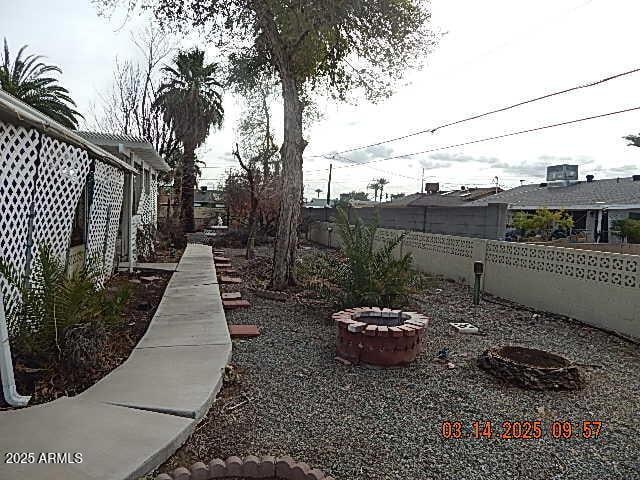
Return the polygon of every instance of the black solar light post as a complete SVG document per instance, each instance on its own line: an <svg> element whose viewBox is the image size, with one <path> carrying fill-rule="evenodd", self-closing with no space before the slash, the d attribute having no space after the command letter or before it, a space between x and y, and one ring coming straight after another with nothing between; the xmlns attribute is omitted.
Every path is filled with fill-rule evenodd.
<svg viewBox="0 0 640 480"><path fill-rule="evenodd" d="M473 304L477 306L480 302L480 292L481 278L483 274L483 270L484 266L482 261L474 261L474 270L475 278L474 287Z"/></svg>

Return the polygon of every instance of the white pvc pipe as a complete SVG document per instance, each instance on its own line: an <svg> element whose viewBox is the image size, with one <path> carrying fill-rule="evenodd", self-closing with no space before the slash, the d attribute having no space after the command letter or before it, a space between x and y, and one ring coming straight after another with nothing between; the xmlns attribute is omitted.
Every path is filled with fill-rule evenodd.
<svg viewBox="0 0 640 480"><path fill-rule="evenodd" d="M8 331L2 293L0 291L0 375L2 378L2 385L4 397L8 404L14 407L23 407L27 405L31 397L18 394L15 383L12 359L11 355Z"/></svg>

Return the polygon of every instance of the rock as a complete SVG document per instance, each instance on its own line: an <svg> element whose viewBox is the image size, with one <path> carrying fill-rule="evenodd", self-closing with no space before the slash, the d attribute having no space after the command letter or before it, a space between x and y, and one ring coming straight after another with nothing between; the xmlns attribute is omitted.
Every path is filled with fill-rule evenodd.
<svg viewBox="0 0 640 480"><path fill-rule="evenodd" d="M352 362L339 356L337 356L336 355L335 360L344 365L352 365Z"/></svg>

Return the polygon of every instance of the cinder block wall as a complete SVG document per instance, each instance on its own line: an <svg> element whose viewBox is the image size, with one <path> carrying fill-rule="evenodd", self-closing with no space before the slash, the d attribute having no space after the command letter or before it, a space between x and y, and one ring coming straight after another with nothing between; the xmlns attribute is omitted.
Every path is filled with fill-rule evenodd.
<svg viewBox="0 0 640 480"><path fill-rule="evenodd" d="M385 207L349 208L348 213L351 222L356 216L367 222L372 222L376 220L381 228L406 230L421 232L491 239L503 239L506 231L507 213L507 204L493 204L486 207L413 207L397 208ZM334 220L337 213L336 209L304 209L303 213L306 220L325 222Z"/></svg>
<svg viewBox="0 0 640 480"><path fill-rule="evenodd" d="M417 270L470 284L474 280L473 261L483 261L485 265L483 281L483 291L540 310L567 316L601 328L617 332L640 339L640 255L634 255L488 240L458 236L411 232L406 236L398 249L398 254L410 252L413 257L413 265ZM339 247L339 237L333 224L318 221L309 227L309 240L335 248ZM400 233L401 230L379 229L377 236L379 243Z"/></svg>

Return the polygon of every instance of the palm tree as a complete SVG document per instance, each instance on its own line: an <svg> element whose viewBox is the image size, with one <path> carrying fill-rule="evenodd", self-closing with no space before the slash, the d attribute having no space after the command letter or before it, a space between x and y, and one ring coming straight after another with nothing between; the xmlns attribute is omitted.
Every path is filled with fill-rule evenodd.
<svg viewBox="0 0 640 480"><path fill-rule="evenodd" d="M389 180L388 180L385 178L380 178L376 180L380 193L380 197L379 195L380 201L381 203L382 201L382 196L384 188L385 185L389 184Z"/></svg>
<svg viewBox="0 0 640 480"><path fill-rule="evenodd" d="M374 201L377 201L378 196L378 192L380 188L380 186L378 182L376 181L374 181L366 187L369 189L373 189L374 191Z"/></svg>
<svg viewBox="0 0 640 480"><path fill-rule="evenodd" d="M224 114L222 103L222 85L215 77L219 68L216 63L205 64L203 51L196 48L189 51L180 51L174 60L175 65L162 67L166 77L160 88L155 105L162 112L164 121L172 127L177 138L183 145L180 218L183 232L193 232L195 228L194 221L194 190L196 182L196 173L195 150L204 143L212 126L221 127Z"/></svg>
<svg viewBox="0 0 640 480"><path fill-rule="evenodd" d="M29 55L23 58L23 54L28 45L22 46L15 58L11 61L7 39L4 38L4 51L0 68L0 88L10 94L61 124L72 129L76 129L78 125L77 117L83 116L75 110L76 105L69 95L69 91L58 84L58 80L49 76L51 72L63 73L59 67L52 65L48 65L40 61L44 57L40 55Z"/></svg>
<svg viewBox="0 0 640 480"><path fill-rule="evenodd" d="M317 193L317 198L319 198L320 193L324 192L323 191L322 189L318 188L314 191Z"/></svg>

